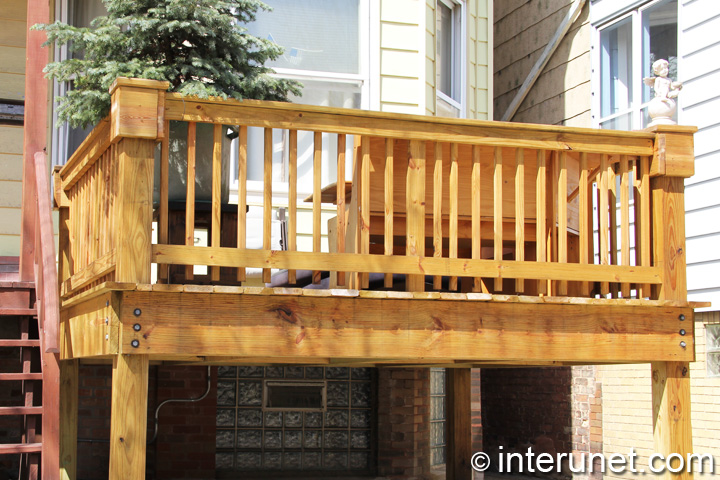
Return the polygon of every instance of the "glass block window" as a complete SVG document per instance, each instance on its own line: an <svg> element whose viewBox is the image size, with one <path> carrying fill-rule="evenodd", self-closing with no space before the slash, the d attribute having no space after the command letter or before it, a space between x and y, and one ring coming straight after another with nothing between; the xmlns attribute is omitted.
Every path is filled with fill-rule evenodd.
<svg viewBox="0 0 720 480"><path fill-rule="evenodd" d="M224 366L218 368L216 455L216 468L219 474L236 474L240 472L261 472L277 470L298 472L372 474L375 469L374 417L376 408L374 370L367 368L281 366L268 367ZM324 385L324 409L267 409L267 385L281 384L293 380L299 385L311 386L320 384Z"/></svg>
<svg viewBox="0 0 720 480"><path fill-rule="evenodd" d="M707 366L707 375L710 377L720 377L720 324L715 324L711 325L706 325L706 344Z"/></svg>
<svg viewBox="0 0 720 480"><path fill-rule="evenodd" d="M431 368L430 373L430 432L431 466L446 464L446 378L445 369L441 368Z"/></svg>

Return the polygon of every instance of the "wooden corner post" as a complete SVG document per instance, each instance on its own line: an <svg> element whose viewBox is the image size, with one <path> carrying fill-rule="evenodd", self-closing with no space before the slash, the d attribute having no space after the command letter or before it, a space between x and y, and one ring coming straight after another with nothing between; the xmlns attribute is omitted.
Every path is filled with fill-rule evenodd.
<svg viewBox="0 0 720 480"><path fill-rule="evenodd" d="M150 283L152 214L154 156L155 144L166 135L164 117L164 94L170 83L147 80L121 78L116 79L110 90L112 98L111 117L111 141L117 144L118 160L118 178L117 219L114 231L117 249L116 255L117 261L115 280L119 282Z"/></svg>
<svg viewBox="0 0 720 480"><path fill-rule="evenodd" d="M648 130L656 134L654 153L650 169L652 198L653 263L662 270L662 282L654 292L659 300L687 301L684 190L684 178L691 176L694 172L693 134L697 129L693 127L673 126L657 126ZM690 387L689 362L652 362L653 431L655 452L661 454L667 459L670 454L677 454L686 459L688 454L692 452L692 434L690 413ZM694 319L681 316L678 320L678 351L694 348ZM674 475L683 480L691 480L694 475L686 468ZM677 467L677 458L668 464L671 468Z"/></svg>
<svg viewBox="0 0 720 480"><path fill-rule="evenodd" d="M116 236L116 263L115 278L116 282L151 283L151 246L154 155L156 143L168 134L165 130L164 107L165 92L169 86L168 82L122 78L118 78L110 89L112 100L110 123L111 141L116 144L118 167L118 195L116 200L117 218L114 230ZM120 355L113 358L109 479L145 479L148 371L150 358L146 355Z"/></svg>

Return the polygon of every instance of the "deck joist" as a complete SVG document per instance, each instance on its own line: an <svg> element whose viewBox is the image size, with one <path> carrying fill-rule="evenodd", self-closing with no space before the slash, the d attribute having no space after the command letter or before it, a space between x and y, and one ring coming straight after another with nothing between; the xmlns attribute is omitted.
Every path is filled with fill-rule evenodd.
<svg viewBox="0 0 720 480"><path fill-rule="evenodd" d="M62 313L62 358L106 358L120 354L147 354L152 361L171 361L214 364L243 363L365 364L450 365L522 365L624 363L694 360L693 307L673 302L459 294L384 292L164 285L105 284L66 304Z"/></svg>

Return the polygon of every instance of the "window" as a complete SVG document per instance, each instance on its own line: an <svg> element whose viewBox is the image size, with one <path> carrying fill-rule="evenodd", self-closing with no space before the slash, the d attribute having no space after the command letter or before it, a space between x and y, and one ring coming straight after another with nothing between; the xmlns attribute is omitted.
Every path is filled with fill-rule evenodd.
<svg viewBox="0 0 720 480"><path fill-rule="evenodd" d="M670 78L677 81L677 19L678 5L677 0L657 0L651 2L647 2L639 8L612 18L596 28L596 35L593 79L595 84L594 117L597 126L603 128L629 130L643 128L649 121L647 106L652 97L651 88L644 85L642 79L653 75L651 66L654 61L663 58L670 62Z"/></svg>
<svg viewBox="0 0 720 480"><path fill-rule="evenodd" d="M463 93L462 89L463 67L463 21L463 5L452 0L437 0L436 15L436 69L437 115L459 117L462 113Z"/></svg>
<svg viewBox="0 0 720 480"><path fill-rule="evenodd" d="M445 368L430 368L430 462L432 466L444 465L446 462L446 374Z"/></svg>
<svg viewBox="0 0 720 480"><path fill-rule="evenodd" d="M374 473L376 458L375 450L376 399L374 370L367 368L280 366L266 367L252 366L222 366L218 368L216 434L216 468L222 477L242 478L248 472L265 473L282 469L290 475L301 474L315 478L311 472L323 471L327 473L365 475Z"/></svg>
<svg viewBox="0 0 720 480"><path fill-rule="evenodd" d="M705 325L706 331L706 344L707 366L707 373L708 377L720 377L720 324L710 324Z"/></svg>
<svg viewBox="0 0 720 480"><path fill-rule="evenodd" d="M53 123L51 156L53 165L60 165L64 164L93 128L90 126L85 129L70 127L66 124L59 124L53 103ZM56 4L56 19L75 26L88 27L94 18L108 14L102 0L58 0ZM71 54L75 58L82 54L78 52L69 52L67 46L55 48L55 57L58 61L70 58ZM53 97L57 98L65 95L70 87L64 83L53 81Z"/></svg>
<svg viewBox="0 0 720 480"><path fill-rule="evenodd" d="M255 21L246 25L249 32L258 37L272 40L286 49L280 58L266 64L276 70L278 76L299 80L303 85L302 96L290 98L295 103L344 108L369 108L368 89L368 44L369 4L367 0L265 0L273 10L269 12L259 12ZM260 201L263 188L263 130L259 128L248 128L248 184L249 202ZM287 131L274 130L273 135L273 183L273 192L287 195L289 153L289 136ZM312 181L313 133L300 131L298 135L298 195L303 198L311 193ZM336 157L337 142L335 135L323 134L323 162L322 183L325 185L336 181L336 165L326 159ZM352 139L348 137L346 156L348 163L345 170L351 176ZM237 167L232 165L233 183L237 186ZM230 156L235 163L237 142L233 142L233 150Z"/></svg>

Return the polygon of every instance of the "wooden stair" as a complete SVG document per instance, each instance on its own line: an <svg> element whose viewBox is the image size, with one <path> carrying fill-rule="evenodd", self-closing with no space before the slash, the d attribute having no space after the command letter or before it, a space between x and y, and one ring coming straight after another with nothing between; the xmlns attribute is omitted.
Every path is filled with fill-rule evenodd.
<svg viewBox="0 0 720 480"><path fill-rule="evenodd" d="M0 331L3 335L0 339L0 391L17 391L17 382L20 383L19 393L10 398L3 397L3 403L0 407L0 418L13 417L21 417L22 423L20 438L11 439L16 442L0 444L0 455L17 456L9 462L12 468L17 468L19 479L38 479L40 472L40 454L42 447L40 430L43 407L39 405L41 399L42 381L40 343L38 336L37 311L34 307L35 301L34 283L13 281L7 271L12 269L7 262L1 262L3 266L0 278ZM3 424L12 429L12 419ZM13 348L20 356L13 359L14 353Z"/></svg>

